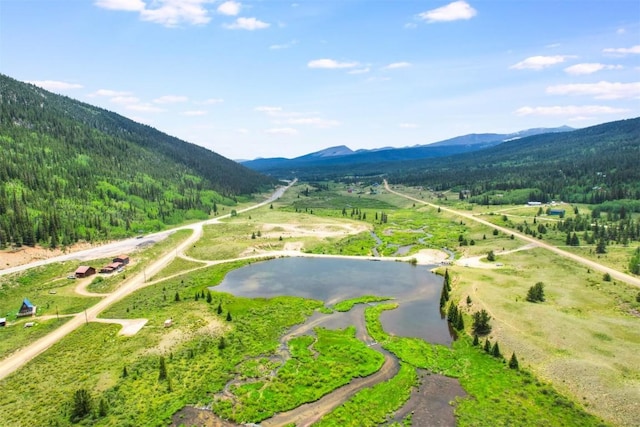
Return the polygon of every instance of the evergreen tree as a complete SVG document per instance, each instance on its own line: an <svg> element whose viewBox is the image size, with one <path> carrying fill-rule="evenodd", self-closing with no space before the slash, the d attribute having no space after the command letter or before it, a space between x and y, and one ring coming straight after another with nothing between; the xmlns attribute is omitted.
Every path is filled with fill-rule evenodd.
<svg viewBox="0 0 640 427"><path fill-rule="evenodd" d="M220 350L224 350L226 347L226 343L224 337L222 336L218 344L218 349Z"/></svg>
<svg viewBox="0 0 640 427"><path fill-rule="evenodd" d="M72 409L70 418L73 423L77 422L84 418L91 413L93 406L92 397L86 389L78 389L74 394Z"/></svg>
<svg viewBox="0 0 640 427"><path fill-rule="evenodd" d="M207 303L211 303L212 301L212 295L210 291L208 290L207 289L206 299Z"/></svg>
<svg viewBox="0 0 640 427"><path fill-rule="evenodd" d="M228 321L228 322L232 320L232 317L230 312L228 312L226 317L226 321Z"/></svg>
<svg viewBox="0 0 640 427"><path fill-rule="evenodd" d="M180 296L178 292L176 291L174 298L175 303L176 302L179 302L180 300Z"/></svg>
<svg viewBox="0 0 640 427"><path fill-rule="evenodd" d="M126 366L124 366L123 369L122 374L122 378L126 378L128 376L128 372Z"/></svg>
<svg viewBox="0 0 640 427"><path fill-rule="evenodd" d="M474 346L478 346L479 344L479 338L477 334L474 334L473 343Z"/></svg>
<svg viewBox="0 0 640 427"><path fill-rule="evenodd" d="M494 357L498 358L502 357L497 340L493 345L491 352L491 353Z"/></svg>
<svg viewBox="0 0 640 427"><path fill-rule="evenodd" d="M160 356L159 363L159 374L158 379L161 380L165 380L167 377L167 372L166 367L165 360L164 356Z"/></svg>
<svg viewBox="0 0 640 427"><path fill-rule="evenodd" d="M491 262L495 261L495 255L493 250L492 250L488 252L487 256L487 260Z"/></svg>
<svg viewBox="0 0 640 427"><path fill-rule="evenodd" d="M491 343L489 339L486 339L484 346L484 351L487 353L491 353L491 347L492 349Z"/></svg>
<svg viewBox="0 0 640 427"><path fill-rule="evenodd" d="M537 282L534 286L530 287L527 293L526 300L530 302L545 302L544 289L544 284L541 282Z"/></svg>
<svg viewBox="0 0 640 427"><path fill-rule="evenodd" d="M489 323L491 318L485 309L482 310L473 314L473 321L472 328L475 334L482 335L486 335L491 331L491 327Z"/></svg>
<svg viewBox="0 0 640 427"><path fill-rule="evenodd" d="M104 417L107 415L108 407L106 400L103 398L101 398L99 404L98 414L100 417Z"/></svg>
<svg viewBox="0 0 640 427"><path fill-rule="evenodd" d="M222 314L223 310L221 304L222 303L219 303L217 309L217 313L218 315Z"/></svg>
<svg viewBox="0 0 640 427"><path fill-rule="evenodd" d="M519 368L519 365L515 352L513 352L508 364L509 368L516 370L520 369Z"/></svg>

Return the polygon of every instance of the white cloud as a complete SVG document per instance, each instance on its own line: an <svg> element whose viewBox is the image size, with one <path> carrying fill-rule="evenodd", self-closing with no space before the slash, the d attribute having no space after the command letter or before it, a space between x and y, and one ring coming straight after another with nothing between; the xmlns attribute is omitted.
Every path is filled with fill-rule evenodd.
<svg viewBox="0 0 640 427"><path fill-rule="evenodd" d="M295 129L291 128L273 128L265 130L265 133L272 135L295 135L299 132Z"/></svg>
<svg viewBox="0 0 640 427"><path fill-rule="evenodd" d="M370 72L370 68L368 67L364 68L355 69L348 71L348 74L364 74Z"/></svg>
<svg viewBox="0 0 640 427"><path fill-rule="evenodd" d="M126 108L130 110L142 112L163 112L167 110L148 103L141 103L139 104L135 104L127 105Z"/></svg>
<svg viewBox="0 0 640 427"><path fill-rule="evenodd" d="M95 92L89 95L90 96L92 97L96 96L115 97L126 96L130 96L131 94L130 92L122 91L117 91L106 89L100 89Z"/></svg>
<svg viewBox="0 0 640 427"><path fill-rule="evenodd" d="M239 14L241 8L241 4L237 2L233 1L225 1L225 2L219 5L217 9L218 13L225 15L231 16L235 16Z"/></svg>
<svg viewBox="0 0 640 427"><path fill-rule="evenodd" d="M146 8L145 3L141 0L97 0L94 4L99 7L111 10L134 11L140 11Z"/></svg>
<svg viewBox="0 0 640 427"><path fill-rule="evenodd" d="M546 89L546 93L557 95L583 95L592 96L597 99L610 99L633 98L640 98L640 82L626 83L601 81L597 83L559 85L551 86Z"/></svg>
<svg viewBox="0 0 640 427"><path fill-rule="evenodd" d="M521 116L535 115L540 116L579 116L599 114L610 114L623 113L628 111L627 109L615 108L607 106L593 105L578 106L570 105L568 106L528 107L530 106L522 107L515 111L515 114Z"/></svg>
<svg viewBox="0 0 640 427"><path fill-rule="evenodd" d="M207 112L202 110L194 110L192 111L185 111L181 113L182 115L187 116L203 116L207 114Z"/></svg>
<svg viewBox="0 0 640 427"><path fill-rule="evenodd" d="M419 125L414 123L400 123L399 126L400 128L407 129L412 129L419 128Z"/></svg>
<svg viewBox="0 0 640 427"><path fill-rule="evenodd" d="M249 18L244 18L240 17L242 18L237 18L235 22L231 24L225 24L224 27L228 29L237 30L235 29L247 30L251 31L256 30L268 28L270 24L259 20L253 17Z"/></svg>
<svg viewBox="0 0 640 427"><path fill-rule="evenodd" d="M624 28L619 28L616 32L616 34L621 35L626 33L626 29Z"/></svg>
<svg viewBox="0 0 640 427"><path fill-rule="evenodd" d="M357 62L341 62L331 59L319 59L313 60L308 62L307 66L310 68L331 69L336 69L353 68L359 65Z"/></svg>
<svg viewBox="0 0 640 427"><path fill-rule="evenodd" d="M271 115L282 111L282 107L266 106L260 106L255 108L255 111L263 112Z"/></svg>
<svg viewBox="0 0 640 427"><path fill-rule="evenodd" d="M604 54L605 53L609 53L622 55L633 54L640 54L640 45L636 45L629 48L607 48L603 49Z"/></svg>
<svg viewBox="0 0 640 427"><path fill-rule="evenodd" d="M340 122L336 120L332 120L324 119L317 117L309 117L305 118L295 118L284 121L289 124L298 125L309 125L321 128L325 128L339 126Z"/></svg>
<svg viewBox="0 0 640 427"><path fill-rule="evenodd" d="M275 50L286 49L290 48L294 46L298 43L297 40L293 40L289 42L282 44L277 44L269 46L269 49Z"/></svg>
<svg viewBox="0 0 640 427"><path fill-rule="evenodd" d="M83 87L82 85L60 81L48 80L42 80L38 81L30 81L26 82L42 88L46 90L55 91L64 91L68 90L79 89Z"/></svg>
<svg viewBox="0 0 640 427"><path fill-rule="evenodd" d="M188 97L184 96L166 95L167 96L162 96L153 100L153 102L159 104L163 104L180 103L188 101Z"/></svg>
<svg viewBox="0 0 640 427"><path fill-rule="evenodd" d="M384 69L393 69L406 68L411 66L412 65L408 62L397 62L395 63L391 63L384 67Z"/></svg>
<svg viewBox="0 0 640 427"><path fill-rule="evenodd" d="M251 132L247 129L243 128L238 128L240 129L236 129L236 133L243 135L248 134Z"/></svg>
<svg viewBox="0 0 640 427"><path fill-rule="evenodd" d="M598 63L582 63L580 64L576 64L572 66L565 68L564 71L569 74L576 75L580 75L591 74L603 70L621 69L624 68L620 65L609 65Z"/></svg>
<svg viewBox="0 0 640 427"><path fill-rule="evenodd" d="M94 4L99 7L111 10L117 10L133 12L138 12L142 20L160 24L169 27L175 27L181 24L200 25L209 23L211 19L209 12L204 6L212 0L152 0L146 3L141 0L97 0ZM149 6L155 6L151 9Z"/></svg>
<svg viewBox="0 0 640 427"><path fill-rule="evenodd" d="M476 15L477 11L470 6L467 2L460 0L451 3L445 6L427 11L419 14L419 18L428 22L428 23L441 22L447 22L459 20L466 20L470 19Z"/></svg>
<svg viewBox="0 0 640 427"><path fill-rule="evenodd" d="M225 101L221 98L210 98L201 102L201 104L206 105L212 105L222 103Z"/></svg>
<svg viewBox="0 0 640 427"><path fill-rule="evenodd" d="M120 104L124 105L135 104L140 102L139 98L138 98L134 96L116 96L109 98L112 103Z"/></svg>
<svg viewBox="0 0 640 427"><path fill-rule="evenodd" d="M511 69L531 69L538 70L560 63L564 62L569 56L558 55L553 56L536 56L530 57L509 67Z"/></svg>
<svg viewBox="0 0 640 427"><path fill-rule="evenodd" d="M413 29L417 28L417 24L410 22L411 23L406 23L404 26L405 29Z"/></svg>

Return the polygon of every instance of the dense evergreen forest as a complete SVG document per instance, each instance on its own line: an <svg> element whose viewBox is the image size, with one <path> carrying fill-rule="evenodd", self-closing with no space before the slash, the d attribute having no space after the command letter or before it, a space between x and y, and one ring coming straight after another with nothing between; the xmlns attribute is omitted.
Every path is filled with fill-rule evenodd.
<svg viewBox="0 0 640 427"><path fill-rule="evenodd" d="M42 244L51 247L68 245L81 240L93 241L128 236L135 233L156 230L191 219L204 219L219 209L218 204L234 205L238 197L273 187L275 180L253 171L202 147L185 142L111 112L15 80L0 74L0 247Z"/></svg>
<svg viewBox="0 0 640 427"><path fill-rule="evenodd" d="M561 200L568 202L594 204L623 199L640 200L640 118L613 122L569 132L539 135L507 142L478 152L445 159L437 159L429 163L417 162L398 168L385 170L391 182L428 186L437 191L449 189L463 190L475 202L484 204L521 203L532 201L548 202L552 200ZM510 190L525 190L519 200L510 200L494 196Z"/></svg>
<svg viewBox="0 0 640 427"><path fill-rule="evenodd" d="M323 166L319 164L310 164L303 170L296 171L298 178L311 181L329 179L345 182L379 181L383 177L394 183L426 187L438 191L452 190L462 193L473 202L484 204L507 204L534 201L547 202L552 200L599 205L604 203L601 211L608 211L614 206L605 202L626 200L632 211L640 211L638 204L630 201L640 200L640 118L633 118L567 132L542 134L509 141L495 146L470 153L461 153L445 157L401 161ZM270 171L274 176L287 177L290 172L286 170Z"/></svg>

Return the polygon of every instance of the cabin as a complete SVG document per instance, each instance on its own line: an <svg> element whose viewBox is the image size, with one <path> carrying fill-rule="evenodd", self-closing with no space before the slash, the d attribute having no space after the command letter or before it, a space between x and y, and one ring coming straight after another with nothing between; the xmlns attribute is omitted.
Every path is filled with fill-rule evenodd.
<svg viewBox="0 0 640 427"><path fill-rule="evenodd" d="M120 263L123 265L128 265L130 260L128 256L126 255L120 255L111 260L115 263Z"/></svg>
<svg viewBox="0 0 640 427"><path fill-rule="evenodd" d="M6 318L0 318L0 327L2 327L6 326Z"/></svg>
<svg viewBox="0 0 640 427"><path fill-rule="evenodd" d="M100 269L100 273L111 273L117 270L122 267L123 264L120 262L113 262L105 266Z"/></svg>
<svg viewBox="0 0 640 427"><path fill-rule="evenodd" d="M88 266L80 266L75 272L75 276L78 278L82 278L90 276L96 274L96 272L95 268Z"/></svg>
<svg viewBox="0 0 640 427"><path fill-rule="evenodd" d="M542 204L541 202L535 201L530 201L526 204L529 206L541 206Z"/></svg>
<svg viewBox="0 0 640 427"><path fill-rule="evenodd" d="M27 298L24 298L23 301L22 305L19 310L17 316L17 317L21 317L32 316L36 314L36 306L31 303Z"/></svg>

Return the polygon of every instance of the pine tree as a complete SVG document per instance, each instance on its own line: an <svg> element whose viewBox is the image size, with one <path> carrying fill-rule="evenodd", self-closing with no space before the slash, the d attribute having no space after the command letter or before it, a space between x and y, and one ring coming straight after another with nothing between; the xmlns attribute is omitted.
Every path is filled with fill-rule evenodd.
<svg viewBox="0 0 640 427"><path fill-rule="evenodd" d="M497 340L493 345L491 352L491 353L494 357L498 358L502 357Z"/></svg>
<svg viewBox="0 0 640 427"><path fill-rule="evenodd" d="M218 315L222 314L223 310L222 309L221 303L220 302L217 308L217 313Z"/></svg>
<svg viewBox="0 0 640 427"><path fill-rule="evenodd" d="M212 301L212 295L210 291L208 289L207 292L206 299L207 303L211 303Z"/></svg>
<svg viewBox="0 0 640 427"><path fill-rule="evenodd" d="M165 361L164 356L160 356L159 365L159 374L158 379L161 380L165 380L167 377L167 373Z"/></svg>
<svg viewBox="0 0 640 427"><path fill-rule="evenodd" d="M126 378L128 376L128 372L126 366L124 366L123 369L122 374L122 378Z"/></svg>
<svg viewBox="0 0 640 427"><path fill-rule="evenodd" d="M478 346L479 344L479 338L477 334L474 334L473 343L474 346Z"/></svg>
<svg viewBox="0 0 640 427"><path fill-rule="evenodd" d="M226 321L231 321L232 319L231 313L229 312L228 312L226 317Z"/></svg>
<svg viewBox="0 0 640 427"><path fill-rule="evenodd" d="M491 344L489 339L486 339L484 346L484 351L487 353L491 353Z"/></svg>
<svg viewBox="0 0 640 427"><path fill-rule="evenodd" d="M178 292L176 290L176 293L174 297L174 300L175 302L179 302L180 300L180 296Z"/></svg>
<svg viewBox="0 0 640 427"><path fill-rule="evenodd" d="M104 417L107 415L108 407L106 400L103 398L101 398L99 404L98 414L100 417Z"/></svg>
<svg viewBox="0 0 640 427"><path fill-rule="evenodd" d="M91 413L93 405L92 399L90 393L85 389L78 389L75 393L73 403L71 415L70 420L75 423L82 419Z"/></svg>
<svg viewBox="0 0 640 427"><path fill-rule="evenodd" d="M224 350L226 347L226 343L224 337L221 337L219 342L218 345L218 349L220 350Z"/></svg>
<svg viewBox="0 0 640 427"><path fill-rule="evenodd" d="M508 365L509 367L509 368L517 370L519 369L519 365L515 352L513 352Z"/></svg>

